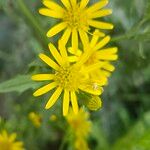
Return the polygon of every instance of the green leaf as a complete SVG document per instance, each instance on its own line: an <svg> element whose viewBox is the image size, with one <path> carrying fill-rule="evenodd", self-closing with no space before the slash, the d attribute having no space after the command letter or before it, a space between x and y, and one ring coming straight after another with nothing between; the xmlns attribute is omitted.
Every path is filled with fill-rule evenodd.
<svg viewBox="0 0 150 150"><path fill-rule="evenodd" d="M135 150L133 149L142 150L149 150L150 146L149 144L150 138L150 112L148 112L144 114L143 118L134 125L126 135L118 140L115 144L113 148L113 150Z"/></svg>
<svg viewBox="0 0 150 150"><path fill-rule="evenodd" d="M39 84L31 80L31 76L29 75L19 75L9 80L5 81L1 83L0 84L0 93L15 92L19 92L21 93L27 90L28 89L33 89L39 86Z"/></svg>

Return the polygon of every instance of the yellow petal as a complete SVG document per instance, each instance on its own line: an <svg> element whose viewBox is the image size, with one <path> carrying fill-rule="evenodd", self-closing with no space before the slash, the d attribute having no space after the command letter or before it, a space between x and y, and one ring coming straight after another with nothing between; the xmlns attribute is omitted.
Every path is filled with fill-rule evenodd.
<svg viewBox="0 0 150 150"><path fill-rule="evenodd" d="M72 6L75 6L77 2L77 0L70 0Z"/></svg>
<svg viewBox="0 0 150 150"><path fill-rule="evenodd" d="M104 90L100 87L94 87L94 85L89 87L88 84L86 88L86 86L87 85L83 86L78 87L83 91L89 93L93 95L101 95L103 91Z"/></svg>
<svg viewBox="0 0 150 150"><path fill-rule="evenodd" d="M94 48L96 50L100 49L106 45L110 40L111 39L110 36L107 36L104 38L98 43L97 44Z"/></svg>
<svg viewBox="0 0 150 150"><path fill-rule="evenodd" d="M33 93L34 96L39 96L44 94L51 90L57 86L57 83L55 82L51 82L53 83L47 84L47 85L40 88Z"/></svg>
<svg viewBox="0 0 150 150"><path fill-rule="evenodd" d="M94 47L96 44L99 38L105 35L106 34L102 34L101 36L101 32L97 29L96 29L93 34L90 44L91 47Z"/></svg>
<svg viewBox="0 0 150 150"><path fill-rule="evenodd" d="M41 8L40 10L39 8L39 13L43 15L55 18L63 18L63 14L61 13L56 12L56 11L45 8Z"/></svg>
<svg viewBox="0 0 150 150"><path fill-rule="evenodd" d="M77 98L75 92L72 91L71 94L71 102L74 113L77 114L78 112L78 107Z"/></svg>
<svg viewBox="0 0 150 150"><path fill-rule="evenodd" d="M87 9L87 11L89 14L101 9L101 8L105 7L108 3L108 0L101 0L101 1L94 4Z"/></svg>
<svg viewBox="0 0 150 150"><path fill-rule="evenodd" d="M49 49L51 53L55 59L58 63L58 64L62 65L63 63L62 57L61 56L58 52L58 51L54 45L50 43L49 45Z"/></svg>
<svg viewBox="0 0 150 150"><path fill-rule="evenodd" d="M88 60L91 55L92 51L89 50L85 52L80 56L78 63L77 61L77 65L81 66L82 65Z"/></svg>
<svg viewBox="0 0 150 150"><path fill-rule="evenodd" d="M97 52L96 53L97 58L103 60L114 60L118 59L118 55L115 53L118 51L117 47L114 47L110 48L102 49Z"/></svg>
<svg viewBox="0 0 150 150"><path fill-rule="evenodd" d="M112 24L104 22L92 20L90 20L89 19L88 24L96 28L103 29L113 29L114 26Z"/></svg>
<svg viewBox="0 0 150 150"><path fill-rule="evenodd" d="M114 54L118 52L118 48L116 47L112 47L110 48L102 49L98 52L102 53L113 54Z"/></svg>
<svg viewBox="0 0 150 150"><path fill-rule="evenodd" d="M85 72L88 72L86 73L91 72L94 70L101 68L103 66L105 66L103 65L107 62L99 62L88 66L87 68L86 66Z"/></svg>
<svg viewBox="0 0 150 150"><path fill-rule="evenodd" d="M102 54L104 55L101 54L96 56L99 58L97 59L103 60L107 60L112 61L117 60L118 56L116 55L112 55Z"/></svg>
<svg viewBox="0 0 150 150"><path fill-rule="evenodd" d="M72 47L69 47L68 50L68 52L72 54L77 56L81 56L82 52L79 48L78 51L75 53Z"/></svg>
<svg viewBox="0 0 150 150"><path fill-rule="evenodd" d="M32 78L32 80L39 81L52 80L54 78L54 74L36 74L38 75L33 75Z"/></svg>
<svg viewBox="0 0 150 150"><path fill-rule="evenodd" d="M62 57L65 63L66 62L68 61L68 57L65 45L62 40L59 40L58 45L59 45L59 49Z"/></svg>
<svg viewBox="0 0 150 150"><path fill-rule="evenodd" d="M53 106L58 99L60 95L61 94L63 89L60 87L59 86L50 98L47 103L45 107L45 109L48 109Z"/></svg>
<svg viewBox="0 0 150 150"><path fill-rule="evenodd" d="M69 57L69 62L74 62L78 61L78 57L76 56L69 56L68 59Z"/></svg>
<svg viewBox="0 0 150 150"><path fill-rule="evenodd" d="M65 90L64 91L63 105L63 114L65 117L68 113L69 105L69 91Z"/></svg>
<svg viewBox="0 0 150 150"><path fill-rule="evenodd" d="M89 40L88 36L86 32L80 29L79 31L80 37L84 47L85 48L89 47Z"/></svg>
<svg viewBox="0 0 150 150"><path fill-rule="evenodd" d="M71 7L70 4L69 0L61 0L61 1L66 8L70 8Z"/></svg>
<svg viewBox="0 0 150 150"><path fill-rule="evenodd" d="M81 10L82 9L86 7L89 2L89 0L81 0L80 5Z"/></svg>
<svg viewBox="0 0 150 150"><path fill-rule="evenodd" d="M110 9L106 9L104 10L100 10L96 12L90 14L89 18L97 18L106 16L112 14L112 10Z"/></svg>
<svg viewBox="0 0 150 150"><path fill-rule="evenodd" d="M63 41L64 45L66 45L68 41L71 34L71 30L72 29L68 28L64 31L62 38L61 36L61 40Z"/></svg>
<svg viewBox="0 0 150 150"><path fill-rule="evenodd" d="M72 34L72 48L74 49L75 53L77 52L78 48L78 33L76 29L73 29Z"/></svg>
<svg viewBox="0 0 150 150"><path fill-rule="evenodd" d="M115 70L115 67L109 63L107 63L102 67L106 70L111 71L111 72Z"/></svg>
<svg viewBox="0 0 150 150"><path fill-rule="evenodd" d="M64 9L59 5L53 1L51 0L44 0L43 3L45 6L53 10L55 10L55 12L60 13L64 12Z"/></svg>
<svg viewBox="0 0 150 150"><path fill-rule="evenodd" d="M50 37L54 36L55 35L63 30L67 27L67 23L66 22L62 22L58 24L53 27L47 32L47 36Z"/></svg>
<svg viewBox="0 0 150 150"><path fill-rule="evenodd" d="M57 64L46 55L41 53L40 52L39 56L45 63L51 67L56 70L60 69L59 68L58 64Z"/></svg>

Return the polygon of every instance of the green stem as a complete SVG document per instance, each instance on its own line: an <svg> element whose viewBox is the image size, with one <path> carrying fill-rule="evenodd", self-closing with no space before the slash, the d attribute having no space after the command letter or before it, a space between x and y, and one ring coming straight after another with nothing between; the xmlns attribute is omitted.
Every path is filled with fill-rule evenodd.
<svg viewBox="0 0 150 150"><path fill-rule="evenodd" d="M26 5L24 1L25 0L16 0L17 5L19 9L19 12L20 10L25 18L26 22L30 24L30 25L33 29L35 35L38 39L44 48L47 48L48 43L48 39L47 39L45 31L44 31L42 26L40 24L37 18L32 13Z"/></svg>

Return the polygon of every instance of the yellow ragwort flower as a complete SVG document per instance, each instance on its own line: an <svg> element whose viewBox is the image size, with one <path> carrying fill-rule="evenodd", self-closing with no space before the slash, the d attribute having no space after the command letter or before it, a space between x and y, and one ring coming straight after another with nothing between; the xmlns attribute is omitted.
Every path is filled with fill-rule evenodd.
<svg viewBox="0 0 150 150"><path fill-rule="evenodd" d="M0 150L24 150L23 146L23 142L17 141L16 140L16 136L18 136L14 133L10 135L8 135L8 134L4 129L0 134Z"/></svg>
<svg viewBox="0 0 150 150"><path fill-rule="evenodd" d="M51 58L44 54L39 54L39 56L50 68L51 73L47 74L39 74L32 76L32 79L38 81L49 81L49 84L46 85L35 91L33 95L35 96L39 96L44 94L55 88L54 92L48 101L45 108L48 109L54 105L57 100L60 96L63 91L63 115L67 115L69 106L70 101L71 102L73 109L74 113L77 114L78 112L78 105L76 93L80 90L87 92L94 95L99 95L103 92L101 87L94 88L96 87L94 87L96 83L91 80L89 80L88 74L92 71L99 68L102 64L101 63L97 63L90 65L86 67L82 67L83 65L87 60L89 56L89 52L88 51L84 53L83 54L78 61L74 63L70 63L69 60L67 52L65 47L63 41L59 41L59 52L54 45L50 43L49 46L50 51L52 55L55 60L52 60Z"/></svg>
<svg viewBox="0 0 150 150"><path fill-rule="evenodd" d="M66 117L68 123L71 129L71 131L75 138L75 150L88 150L87 138L89 135L91 131L92 124L90 120L89 122L89 113L87 112L82 108L80 109L78 114L74 114L72 110L70 111Z"/></svg>
<svg viewBox="0 0 150 150"><path fill-rule="evenodd" d="M62 36L62 38L64 42L65 45L71 36L72 38L72 44L75 50L78 48L78 33L82 42L82 43L86 43L88 37L87 33L90 31L90 27L94 27L100 29L113 29L113 25L112 24L97 20L97 19L111 14L113 10L109 9L101 9L103 8L108 4L108 0L101 0L98 2L88 7L89 0L80 0L78 3L77 0L61 0L63 6L59 5L52 0L43 0L43 4L48 8L41 8L39 11L40 14L51 17L55 18L60 19L60 22L49 30L47 34L48 37L51 37L64 30L65 30ZM105 34L101 32L101 36L104 36Z"/></svg>
<svg viewBox="0 0 150 150"><path fill-rule="evenodd" d="M40 114L34 112L30 112L29 114L29 118L35 127L39 128L41 125L42 118Z"/></svg>
<svg viewBox="0 0 150 150"><path fill-rule="evenodd" d="M113 47L105 48L105 47L109 42L111 38L109 37L111 36L106 36L103 38L99 40L100 36L99 35L99 31L97 30L95 30L92 37L91 41L88 40L88 42L85 46L84 44L84 52L89 51L90 51L90 55L86 62L85 61L84 65L87 66L97 63L102 63L103 65L98 69L93 70L90 75L93 76L91 77L97 81L97 83L104 81L104 85L103 83L104 86L107 79L110 75L110 72L114 71L115 67L109 62L114 61L118 59L117 51L118 51L117 47ZM74 55L71 57L75 58L70 60L71 61L77 61L79 59L83 52L80 50L79 49L76 53L73 49L74 48L70 48L69 51L69 52ZM76 56L76 57L74 56L75 54Z"/></svg>

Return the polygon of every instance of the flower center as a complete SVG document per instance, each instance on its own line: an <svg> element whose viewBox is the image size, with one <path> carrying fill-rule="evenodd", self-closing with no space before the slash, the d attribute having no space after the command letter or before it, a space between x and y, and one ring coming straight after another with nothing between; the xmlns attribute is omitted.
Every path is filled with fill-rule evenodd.
<svg viewBox="0 0 150 150"><path fill-rule="evenodd" d="M63 20L68 23L68 25L71 29L75 28L78 29L80 28L86 31L88 31L87 15L85 11L79 7L78 3L77 5L73 6L71 6L73 7L65 11L64 15L64 19Z"/></svg>
<svg viewBox="0 0 150 150"><path fill-rule="evenodd" d="M58 82L59 86L68 90L71 91L77 90L79 86L80 82L82 78L82 74L79 72L80 68L75 66L68 66L66 67L62 67L56 72L55 77L55 81Z"/></svg>

